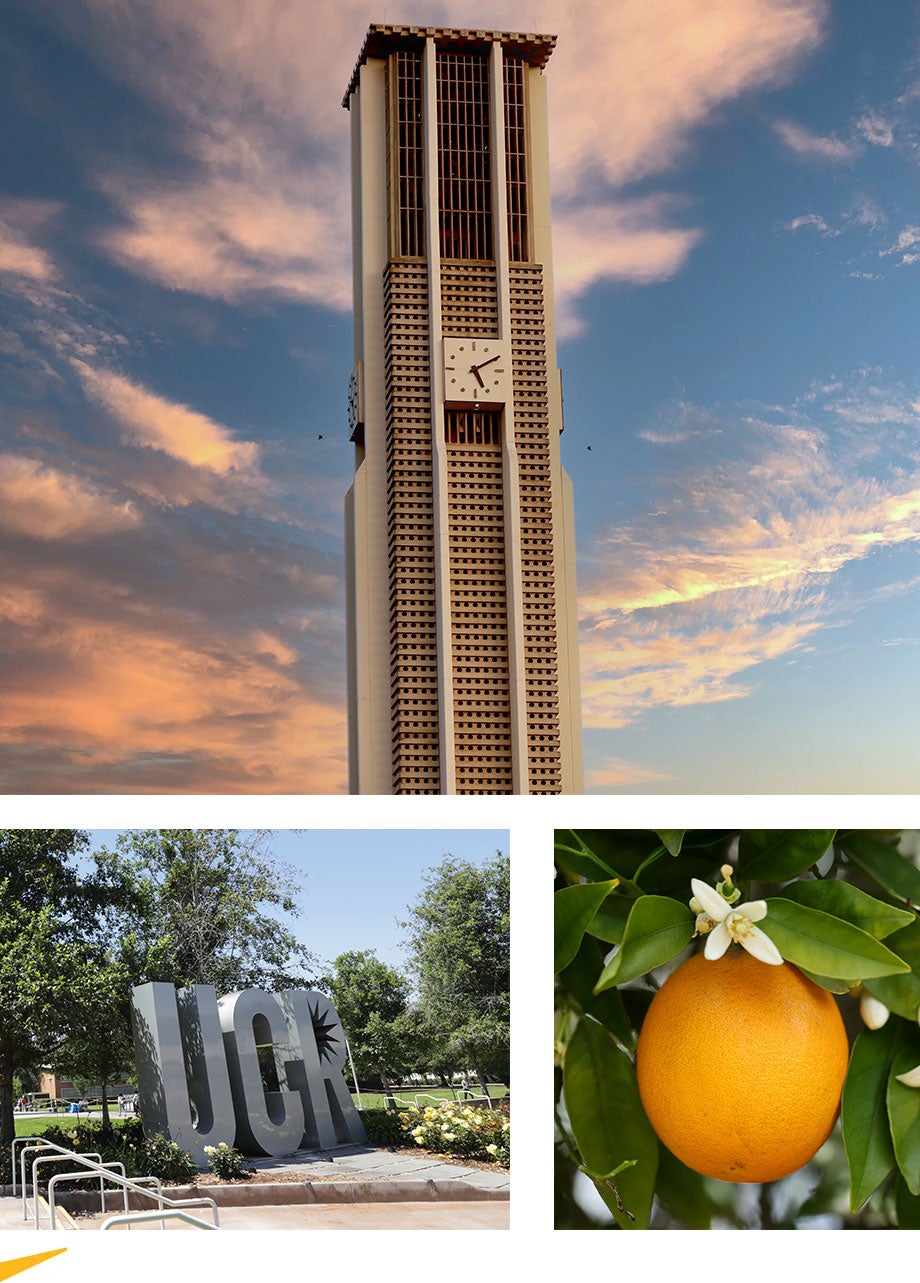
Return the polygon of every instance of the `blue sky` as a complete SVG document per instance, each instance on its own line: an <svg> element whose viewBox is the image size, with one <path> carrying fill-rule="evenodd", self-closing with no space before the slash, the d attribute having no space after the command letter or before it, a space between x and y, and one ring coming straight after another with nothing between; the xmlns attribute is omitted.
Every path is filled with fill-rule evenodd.
<svg viewBox="0 0 920 1283"><path fill-rule="evenodd" d="M394 968L406 969L405 934L399 925L424 888L425 873L438 867L448 855L480 866L495 858L496 853L509 854L508 832L504 830L274 830L267 847L278 862L292 866L301 885L300 916L290 924L300 939L323 965L343 952L369 950ZM111 830L90 831L90 853L104 846L114 848L118 833Z"/></svg>
<svg viewBox="0 0 920 1283"><path fill-rule="evenodd" d="M659 11L645 0L457 4L308 0L10 1L0 27L0 631L8 690L0 717L0 787L9 792L342 792L345 788L343 501L353 468L344 412L351 348L346 114L339 105L368 22L389 19L556 31L560 40L549 65L555 261L566 413L563 459L575 485L587 789L598 793L916 792L919 756L910 713L917 688L920 479L917 295L920 276L920 5L913 0L672 0Z"/></svg>

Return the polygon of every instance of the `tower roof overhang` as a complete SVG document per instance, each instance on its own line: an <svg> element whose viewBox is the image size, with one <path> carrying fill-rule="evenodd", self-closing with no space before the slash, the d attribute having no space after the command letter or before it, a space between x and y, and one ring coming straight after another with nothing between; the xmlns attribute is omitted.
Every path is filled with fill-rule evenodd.
<svg viewBox="0 0 920 1283"><path fill-rule="evenodd" d="M440 48L461 52L486 47L499 41L509 56L520 58L540 70L545 66L554 49L557 36L545 34L389 24L371 24L369 28L342 103L348 109L351 95L357 87L361 67L369 58L384 58L396 49L419 48L429 38L433 38Z"/></svg>

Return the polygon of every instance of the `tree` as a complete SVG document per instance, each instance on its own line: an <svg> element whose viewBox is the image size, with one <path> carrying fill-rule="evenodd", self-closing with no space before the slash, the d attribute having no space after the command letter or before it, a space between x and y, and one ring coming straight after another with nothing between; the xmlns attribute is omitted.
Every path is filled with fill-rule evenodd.
<svg viewBox="0 0 920 1283"><path fill-rule="evenodd" d="M348 1040L357 1073L378 1076L386 1087L388 1076L401 1073L416 1063L417 1045L416 1023L409 1006L410 984L408 978L383 962L371 951L351 951L338 956L333 963L333 971L318 982L321 989L329 994L341 1020Z"/></svg>
<svg viewBox="0 0 920 1283"><path fill-rule="evenodd" d="M79 1077L92 1084L100 1083L102 1095L103 1130L110 1130L111 1122L108 1107L108 1086L134 1067L134 1051L130 1020L130 993L133 977L126 959L110 952L102 945L84 947L77 972L68 991L66 1034L55 1055L55 1066L75 1079Z"/></svg>
<svg viewBox="0 0 920 1283"><path fill-rule="evenodd" d="M489 1071L507 1081L510 1049L510 949L509 861L507 857L500 853L482 866L449 857L426 875L424 889L409 909L410 919L400 925L407 929L410 967L417 980L421 1012L435 1048L435 1055L462 1067L474 1067L485 1092Z"/></svg>
<svg viewBox="0 0 920 1283"><path fill-rule="evenodd" d="M268 834L245 836L234 830L131 830L120 835L114 852L104 849L96 855L99 881L109 889L116 904L107 915L107 940L117 942L136 982L156 979L178 984L211 983L222 993L244 988L280 989L309 983L314 960L282 918L298 916L297 895L300 889L292 870L274 859L268 849Z"/></svg>
<svg viewBox="0 0 920 1283"><path fill-rule="evenodd" d="M7 1153L15 1133L13 1083L16 1071L36 1066L57 1044L65 1018L67 988L77 973L83 934L91 927L99 902L99 888L93 880L83 880L70 861L89 844L85 833L72 830L4 830L0 830L0 1148Z"/></svg>

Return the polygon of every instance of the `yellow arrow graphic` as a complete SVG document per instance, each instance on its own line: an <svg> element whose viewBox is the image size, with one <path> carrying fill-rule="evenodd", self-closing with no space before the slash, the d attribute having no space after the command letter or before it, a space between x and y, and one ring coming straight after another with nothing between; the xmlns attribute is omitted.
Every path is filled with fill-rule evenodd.
<svg viewBox="0 0 920 1283"><path fill-rule="evenodd" d="M66 1247L46 1252L27 1256L8 1261L0 1262L0 1280L5 1280L67 1250Z"/></svg>

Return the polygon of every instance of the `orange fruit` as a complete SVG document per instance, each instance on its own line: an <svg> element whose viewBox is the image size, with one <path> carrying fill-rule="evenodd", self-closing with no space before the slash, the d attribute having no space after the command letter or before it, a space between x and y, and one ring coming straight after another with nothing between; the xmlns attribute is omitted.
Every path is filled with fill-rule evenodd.
<svg viewBox="0 0 920 1283"><path fill-rule="evenodd" d="M656 1134L679 1160L703 1175L738 1183L773 1181L795 1171L811 1159L830 1134L838 1112L850 1049L835 999L789 963L773 966L761 962L734 946L719 960L708 961L700 952L678 967L655 995L644 1020L637 1048L638 1085L643 1105Z"/></svg>

